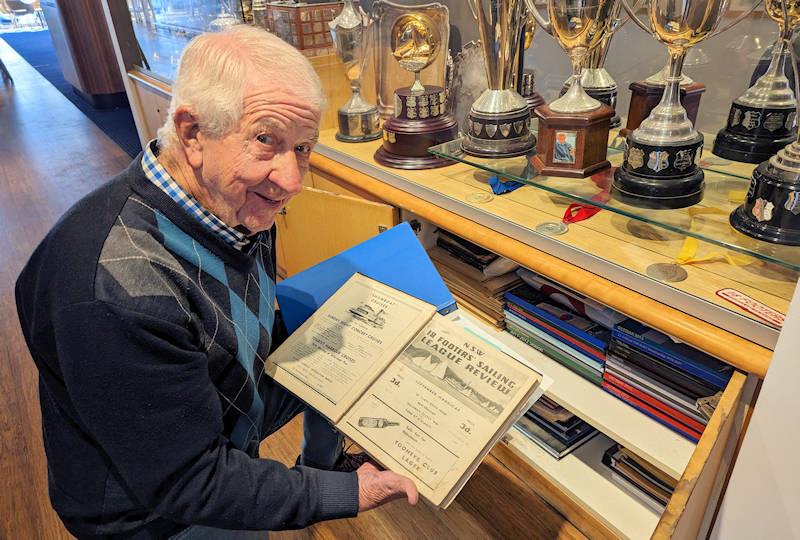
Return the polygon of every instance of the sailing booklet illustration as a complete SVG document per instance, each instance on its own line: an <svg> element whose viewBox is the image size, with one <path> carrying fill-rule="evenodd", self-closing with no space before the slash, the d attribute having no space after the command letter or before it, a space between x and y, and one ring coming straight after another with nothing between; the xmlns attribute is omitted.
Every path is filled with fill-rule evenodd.
<svg viewBox="0 0 800 540"><path fill-rule="evenodd" d="M322 414L384 467L413 479L421 495L437 506L447 507L495 443L529 407L542 376L436 312L437 307L358 273L333 294L268 358L266 369L270 376Z"/></svg>

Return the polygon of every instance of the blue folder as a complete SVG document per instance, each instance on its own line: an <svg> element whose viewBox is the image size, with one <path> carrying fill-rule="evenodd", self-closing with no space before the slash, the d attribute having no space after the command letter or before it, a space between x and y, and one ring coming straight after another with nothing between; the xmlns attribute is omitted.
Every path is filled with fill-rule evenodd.
<svg viewBox="0 0 800 540"><path fill-rule="evenodd" d="M353 275L359 273L434 305L442 315L456 309L455 301L410 226L404 222L325 261L303 271L277 284L276 294L283 318L289 333L293 332Z"/></svg>

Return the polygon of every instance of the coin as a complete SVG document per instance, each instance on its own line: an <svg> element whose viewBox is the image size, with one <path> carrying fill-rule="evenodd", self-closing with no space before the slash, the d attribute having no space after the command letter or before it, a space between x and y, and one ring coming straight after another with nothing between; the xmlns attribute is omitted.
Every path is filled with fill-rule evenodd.
<svg viewBox="0 0 800 540"><path fill-rule="evenodd" d="M475 192L469 194L466 198L468 202L475 203L486 203L490 202L494 198L491 194L483 192Z"/></svg>
<svg viewBox="0 0 800 540"><path fill-rule="evenodd" d="M650 265L646 269L646 275L657 280L669 282L679 282L685 280L688 276L688 274L682 266L674 263L655 263Z"/></svg>
<svg viewBox="0 0 800 540"><path fill-rule="evenodd" d="M536 226L535 230L539 233L544 235L553 236L562 235L568 231L568 227L565 223L561 222L546 222L540 224Z"/></svg>

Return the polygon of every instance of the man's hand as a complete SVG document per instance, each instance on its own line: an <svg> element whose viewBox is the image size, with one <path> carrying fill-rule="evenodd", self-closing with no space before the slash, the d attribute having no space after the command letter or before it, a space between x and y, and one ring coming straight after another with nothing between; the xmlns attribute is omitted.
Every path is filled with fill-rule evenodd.
<svg viewBox="0 0 800 540"><path fill-rule="evenodd" d="M416 486L411 480L390 471L381 471L368 461L362 465L356 470L359 486L359 512L370 510L392 500L405 497L412 506L418 502L418 492Z"/></svg>

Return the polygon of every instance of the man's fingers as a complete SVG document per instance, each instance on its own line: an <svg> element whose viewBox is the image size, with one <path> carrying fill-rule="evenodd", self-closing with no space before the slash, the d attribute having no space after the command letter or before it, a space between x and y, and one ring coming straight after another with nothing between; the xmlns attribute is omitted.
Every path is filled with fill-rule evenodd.
<svg viewBox="0 0 800 540"><path fill-rule="evenodd" d="M408 500L409 504L414 505L418 502L418 491L416 485L409 478L390 472L386 473L392 475L391 481L389 482L389 486L393 493L401 495L405 495Z"/></svg>

